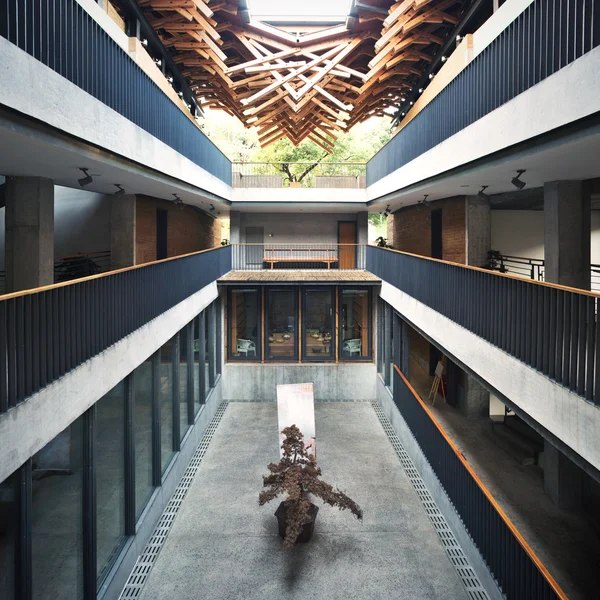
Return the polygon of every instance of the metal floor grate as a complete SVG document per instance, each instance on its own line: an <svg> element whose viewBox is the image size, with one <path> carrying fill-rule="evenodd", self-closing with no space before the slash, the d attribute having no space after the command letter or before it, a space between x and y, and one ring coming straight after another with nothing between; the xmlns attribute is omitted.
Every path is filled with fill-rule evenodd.
<svg viewBox="0 0 600 600"><path fill-rule="evenodd" d="M177 514L182 504L222 417L229 403L225 400L219 406L212 420L208 426L178 485L172 495L143 552L138 559L130 575L118 600L130 600L137 599L140 595L152 568L160 552Z"/></svg>
<svg viewBox="0 0 600 600"><path fill-rule="evenodd" d="M464 585L470 600L489 600L489 596L469 562L448 524L431 495L387 417L377 401L371 401L372 406L383 428L399 458L403 469L415 490L443 546L450 561Z"/></svg>

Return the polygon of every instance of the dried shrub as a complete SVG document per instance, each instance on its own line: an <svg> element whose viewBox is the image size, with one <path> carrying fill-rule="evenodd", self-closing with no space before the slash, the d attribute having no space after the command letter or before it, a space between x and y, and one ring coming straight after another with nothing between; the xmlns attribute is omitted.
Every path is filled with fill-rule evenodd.
<svg viewBox="0 0 600 600"><path fill-rule="evenodd" d="M361 521L363 514L361 508L345 494L319 479L321 472L313 455L308 453L304 443L303 435L295 424L282 430L285 437L282 445L283 456L279 462L268 464L269 475L263 476L263 486L267 489L259 493L259 502L261 506L282 494L288 494L285 503L287 524L284 545L286 549L294 546L304 524L310 522L310 494L319 498L325 503L343 510L349 510Z"/></svg>

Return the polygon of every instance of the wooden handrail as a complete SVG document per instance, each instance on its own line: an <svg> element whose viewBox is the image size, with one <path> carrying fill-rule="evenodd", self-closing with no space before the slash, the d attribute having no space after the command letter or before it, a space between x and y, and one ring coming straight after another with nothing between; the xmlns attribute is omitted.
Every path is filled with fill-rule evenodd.
<svg viewBox="0 0 600 600"><path fill-rule="evenodd" d="M82 282L98 279L116 274L134 270L152 265L159 264L191 256L197 255L222 248L227 246L219 246L215 247L182 255L167 258L122 268L64 282L56 283L45 286L23 290L3 295L0 295L0 301L33 294L35 293L78 284Z"/></svg>
<svg viewBox="0 0 600 600"><path fill-rule="evenodd" d="M600 298L600 293L543 281L536 280L526 277L473 266L444 260L406 252L393 249L376 246L371 246L379 250L392 252L416 258L471 270L520 281L524 281L531 284L544 286L589 296L596 298Z"/></svg>
<svg viewBox="0 0 600 600"><path fill-rule="evenodd" d="M458 448L445 431L426 404L421 398L396 364L394 364L394 368L413 395L429 417L462 464L469 473L483 493L532 561L561 600L567 600L569 599L526 541L484 484L464 457Z"/></svg>

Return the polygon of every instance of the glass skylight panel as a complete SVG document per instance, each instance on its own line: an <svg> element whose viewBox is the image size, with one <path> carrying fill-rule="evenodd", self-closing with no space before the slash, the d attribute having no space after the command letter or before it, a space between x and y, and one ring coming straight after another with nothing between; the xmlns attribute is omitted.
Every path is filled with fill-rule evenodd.
<svg viewBox="0 0 600 600"><path fill-rule="evenodd" d="M253 18L259 20L273 20L297 22L306 22L320 19L344 21L349 11L350 4L349 0L305 0L292 2L279 0L248 0L248 7Z"/></svg>

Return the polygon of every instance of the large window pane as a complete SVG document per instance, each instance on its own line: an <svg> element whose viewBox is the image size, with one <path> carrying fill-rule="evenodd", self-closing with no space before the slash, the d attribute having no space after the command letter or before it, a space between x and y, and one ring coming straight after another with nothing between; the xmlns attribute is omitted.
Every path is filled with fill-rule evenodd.
<svg viewBox="0 0 600 600"><path fill-rule="evenodd" d="M210 390L210 383L212 378L210 374L210 365L211 367L210 354L211 346L210 341L210 337L211 333L209 329L209 325L210 320L209 315L209 309L204 311L204 325L205 329L204 342L205 349L204 356L205 363L204 368L204 378L205 394L204 396L205 400Z"/></svg>
<svg viewBox="0 0 600 600"><path fill-rule="evenodd" d="M165 470L174 455L173 424L174 386L174 364L176 344L176 338L173 338L161 347L160 356L158 380L159 387L158 392L159 396L160 412L161 454L161 473Z"/></svg>
<svg viewBox="0 0 600 600"><path fill-rule="evenodd" d="M153 389L152 374L153 361L151 357L139 366L133 373L135 410L134 432L135 446L135 474L136 506L136 517L139 518L153 491L153 460L152 425L153 421L152 394Z"/></svg>
<svg viewBox="0 0 600 600"><path fill-rule="evenodd" d="M341 293L340 320L340 358L348 360L365 359L370 358L370 342L371 338L370 327L370 295L368 290L359 290L343 289Z"/></svg>
<svg viewBox="0 0 600 600"><path fill-rule="evenodd" d="M193 387L194 409L194 413L197 414L200 408L202 398L201 395L202 386L200 367L201 350L202 338L205 336L201 332L201 316L199 315L193 320Z"/></svg>
<svg viewBox="0 0 600 600"><path fill-rule="evenodd" d="M125 422L126 387L125 382L121 382L101 399L96 405L96 440L95 451L97 500L97 565L98 581L102 582L114 562L123 543L125 534Z"/></svg>
<svg viewBox="0 0 600 600"><path fill-rule="evenodd" d="M17 535L18 512L17 503L17 474L14 474L0 484L0 598L8 600L14 600L15 596L15 555Z"/></svg>
<svg viewBox="0 0 600 600"><path fill-rule="evenodd" d="M258 289L235 289L231 291L230 300L229 323L230 336L229 345L229 358L240 358L246 360L260 360L260 345L259 341L260 329L260 294Z"/></svg>
<svg viewBox="0 0 600 600"><path fill-rule="evenodd" d="M318 290L305 290L303 318L304 328L303 351L305 360L331 360L334 356L334 325L333 289L320 289Z"/></svg>
<svg viewBox="0 0 600 600"><path fill-rule="evenodd" d="M298 341L297 336L297 288L289 288L284 290L268 290L266 297L266 356L268 360L289 359L297 358Z"/></svg>
<svg viewBox="0 0 600 600"><path fill-rule="evenodd" d="M180 355L179 382L180 422L180 441L182 440L190 426L189 421L188 408L189 378L188 350L189 340L189 326L185 326L180 332Z"/></svg>
<svg viewBox="0 0 600 600"><path fill-rule="evenodd" d="M32 598L41 600L48 598L81 598L83 593L83 536L82 532L83 472L83 416L57 436L32 458Z"/></svg>

